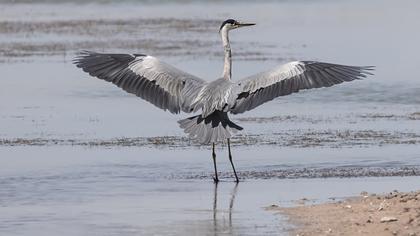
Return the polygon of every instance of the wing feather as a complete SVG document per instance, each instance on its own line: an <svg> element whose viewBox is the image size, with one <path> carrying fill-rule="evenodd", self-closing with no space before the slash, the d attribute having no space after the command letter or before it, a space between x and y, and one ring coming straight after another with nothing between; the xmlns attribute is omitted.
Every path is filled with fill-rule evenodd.
<svg viewBox="0 0 420 236"><path fill-rule="evenodd" d="M234 114L242 113L258 106L279 96L283 96L300 91L300 90L333 86L333 85L364 78L368 75L373 74L369 72L375 67L369 66L350 66L327 63L311 61L295 61L280 66L272 70L251 76L238 81L236 97L234 102L231 106L230 112Z"/></svg>
<svg viewBox="0 0 420 236"><path fill-rule="evenodd" d="M194 109L191 106L193 101L201 89L207 83L199 78L159 61L153 57L141 54L106 54L87 51L81 51L73 61L76 66L93 76L106 81L111 82L126 91L144 99L162 109L168 110L172 113L178 113L181 111L190 112Z"/></svg>

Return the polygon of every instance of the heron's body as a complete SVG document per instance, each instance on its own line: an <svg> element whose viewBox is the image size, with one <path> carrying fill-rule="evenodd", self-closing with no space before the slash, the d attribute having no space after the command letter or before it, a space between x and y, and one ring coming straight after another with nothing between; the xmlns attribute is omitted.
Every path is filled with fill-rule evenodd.
<svg viewBox="0 0 420 236"><path fill-rule="evenodd" d="M213 81L205 85L200 91L194 101L201 109L202 107L202 113L204 117L209 115L216 110L221 111L227 112L229 108L228 104L232 104L234 100L232 94L233 90L235 90L235 83L229 80L222 78Z"/></svg>
<svg viewBox="0 0 420 236"><path fill-rule="evenodd" d="M221 78L208 82L164 63L151 56L140 54L105 54L87 51L82 51L74 61L76 65L91 75L113 83L128 92L136 95L162 109L175 113L183 112L188 113L201 111L201 114L178 121L180 126L192 138L203 144L213 143L213 156L215 171L215 181L218 182L214 148L216 142L227 141L230 161L234 170L236 181L238 180L233 164L230 149L230 136L243 129L229 119L228 113L236 114L245 112L277 97L287 95L305 89L327 87L347 81L351 81L365 77L371 67L346 66L328 63L309 61L296 61L281 65L269 71L264 72L235 81L231 80L232 56L228 34L230 30L244 26L249 26L255 24L244 24L231 19L224 21L219 31L221 36L224 50L224 66Z"/></svg>

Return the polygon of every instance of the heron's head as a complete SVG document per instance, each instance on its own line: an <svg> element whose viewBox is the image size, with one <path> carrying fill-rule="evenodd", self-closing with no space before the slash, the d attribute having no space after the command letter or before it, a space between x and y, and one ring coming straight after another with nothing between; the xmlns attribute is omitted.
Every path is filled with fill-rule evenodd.
<svg viewBox="0 0 420 236"><path fill-rule="evenodd" d="M219 30L220 33L223 30L229 31L229 30L238 28L246 26L252 26L256 24L254 23L247 23L239 22L233 19L228 19L223 22Z"/></svg>

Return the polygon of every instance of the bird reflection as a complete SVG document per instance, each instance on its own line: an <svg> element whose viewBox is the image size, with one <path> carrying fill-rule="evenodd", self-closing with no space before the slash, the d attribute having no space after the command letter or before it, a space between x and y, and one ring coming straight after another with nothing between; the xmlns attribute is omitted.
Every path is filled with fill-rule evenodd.
<svg viewBox="0 0 420 236"><path fill-rule="evenodd" d="M237 181L232 191L231 196L229 207L229 225L232 226L232 211L235 199L237 192L238 187L238 183Z"/></svg>
<svg viewBox="0 0 420 236"><path fill-rule="evenodd" d="M234 203L238 189L238 183L235 183L230 195L230 198L228 210L228 225L224 224L225 222L224 223L225 218L223 216L222 218L223 226L222 224L222 229L219 229L220 220L218 220L218 213L219 213L217 208L218 196L218 183L214 184L214 188L213 209L213 223L215 236L220 230L231 232L232 230L232 213L234 205Z"/></svg>

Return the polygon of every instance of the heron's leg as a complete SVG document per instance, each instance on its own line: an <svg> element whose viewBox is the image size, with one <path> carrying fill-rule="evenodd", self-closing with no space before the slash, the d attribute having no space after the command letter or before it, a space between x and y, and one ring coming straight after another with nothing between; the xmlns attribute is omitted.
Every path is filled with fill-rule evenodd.
<svg viewBox="0 0 420 236"><path fill-rule="evenodd" d="M212 146L212 156L214 165L215 177L213 177L214 182L217 184L219 182L217 170L216 163L215 145L215 143L213 143Z"/></svg>
<svg viewBox="0 0 420 236"><path fill-rule="evenodd" d="M230 145L230 140L228 137L227 141L228 145L229 159L233 169L237 184L239 181L239 179L236 172L232 159L232 157Z"/></svg>

